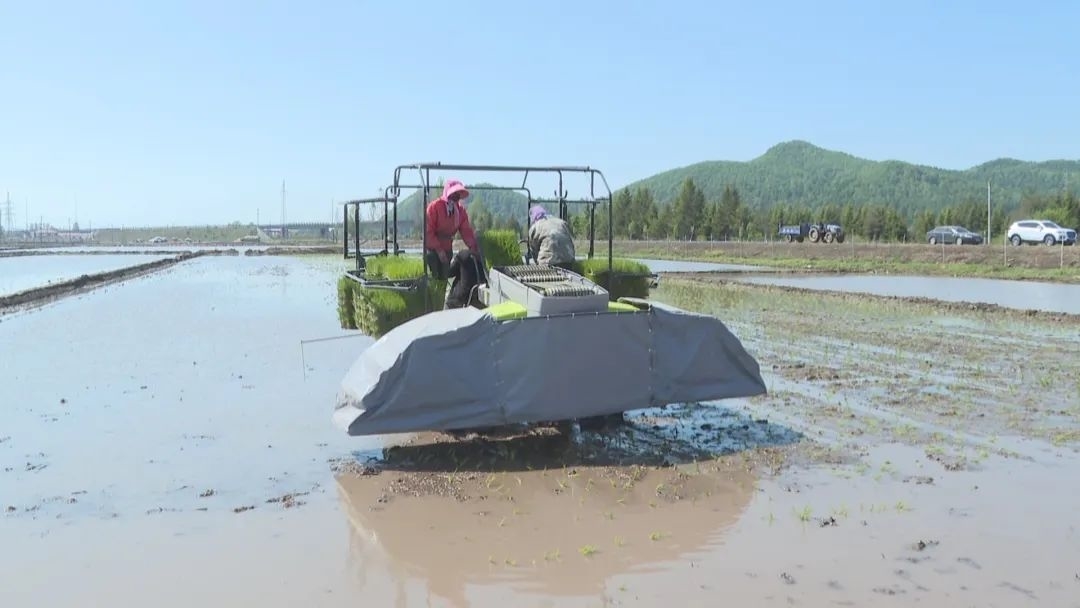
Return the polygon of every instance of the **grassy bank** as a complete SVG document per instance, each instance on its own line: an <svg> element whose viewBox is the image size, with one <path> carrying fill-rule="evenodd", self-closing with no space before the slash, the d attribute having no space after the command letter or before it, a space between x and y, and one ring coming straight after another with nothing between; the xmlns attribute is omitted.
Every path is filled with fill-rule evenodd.
<svg viewBox="0 0 1080 608"><path fill-rule="evenodd" d="M1055 247L1033 246L1014 247L976 246L933 246L918 244L898 244L846 243L842 245L733 242L709 243L619 241L614 248L618 256L684 261L696 261L761 266L781 271L877 274L904 274L938 276L974 277L1065 282L1080 282L1080 247Z"/></svg>

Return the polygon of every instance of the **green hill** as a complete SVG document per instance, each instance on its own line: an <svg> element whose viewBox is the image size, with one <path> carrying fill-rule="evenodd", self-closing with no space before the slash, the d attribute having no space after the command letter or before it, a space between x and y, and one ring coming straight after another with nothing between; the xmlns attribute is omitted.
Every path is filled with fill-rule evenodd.
<svg viewBox="0 0 1080 608"><path fill-rule="evenodd" d="M773 236L779 223L826 220L842 222L853 234L876 240L919 239L932 225L958 223L978 231L986 230L986 181L992 181L992 232L999 234L1010 219L1035 214L1068 225L1080 225L1080 199L1072 191L1080 181L1080 161L1060 160L1029 162L1009 158L993 160L966 170L951 170L893 160L875 161L821 148L804 141L791 141L775 145L753 161L708 161L674 169L628 184L614 192L616 213L613 222L617 237L691 239L761 238ZM473 196L466 206L478 230L493 227L519 230L526 222L527 198L515 191L484 191L472 184ZM419 192L413 192L399 204L399 219L419 222L424 205ZM572 223L576 235L588 234L586 216L576 209ZM606 211L597 208L597 238L606 238Z"/></svg>
<svg viewBox="0 0 1080 608"><path fill-rule="evenodd" d="M523 193L510 190L482 190L493 185L488 183L479 184L467 184L472 193L466 204L469 215L477 225L484 224L484 219L490 219L490 225L503 221L504 223L513 218L523 225L527 219L528 209L528 199ZM422 221L421 213L426 207L421 190L416 190L402 199L398 206L398 216L400 220ZM442 185L431 189L427 203L435 199L441 191Z"/></svg>
<svg viewBox="0 0 1080 608"><path fill-rule="evenodd" d="M674 200L684 180L690 177L710 201L719 199L727 184L738 189L744 201L761 209L779 205L816 207L825 204L882 204L909 215L922 210L937 210L969 200L985 200L987 180L992 180L992 200L1007 209L1018 207L1024 194L1047 195L1059 193L1067 181L1080 180L1080 161L1025 162L1013 159L997 159L960 172L900 161L872 161L841 152L823 149L803 141L790 141L774 146L761 156L749 161L708 161L666 171L627 185L626 189L648 188L661 205Z"/></svg>

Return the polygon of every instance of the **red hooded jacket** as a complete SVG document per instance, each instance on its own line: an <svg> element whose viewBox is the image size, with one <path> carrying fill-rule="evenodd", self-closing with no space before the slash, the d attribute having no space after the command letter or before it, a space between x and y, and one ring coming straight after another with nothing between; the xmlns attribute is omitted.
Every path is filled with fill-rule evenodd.
<svg viewBox="0 0 1080 608"><path fill-rule="evenodd" d="M426 230L424 240L424 249L443 251L448 253L452 252L454 237L458 232L469 249L475 252L479 251L474 230L464 206L459 203L451 203L449 197L454 194L460 192L463 199L469 197L469 192L459 180L448 180L445 185L441 196L427 205L426 212Z"/></svg>

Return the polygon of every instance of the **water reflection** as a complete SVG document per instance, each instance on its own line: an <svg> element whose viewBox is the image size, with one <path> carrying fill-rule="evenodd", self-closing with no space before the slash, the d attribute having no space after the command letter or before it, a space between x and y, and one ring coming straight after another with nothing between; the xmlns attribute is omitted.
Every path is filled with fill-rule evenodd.
<svg viewBox="0 0 1080 608"><path fill-rule="evenodd" d="M687 272L768 272L768 268L759 266L705 262L669 260L641 259L634 258L634 261L646 264L652 272L666 272L670 273Z"/></svg>
<svg viewBox="0 0 1080 608"><path fill-rule="evenodd" d="M469 592L497 593L501 599L511 595L549 598L561 605L575 598L596 602L615 575L681 568L692 554L709 550L746 509L754 495L755 478L745 471L716 469L714 461L686 468L681 476L672 469L612 468L555 469L544 471L473 473L460 479L462 497L401 493L392 489L403 484L437 484L438 475L426 479L389 471L376 476L339 475L338 492L351 527L351 561L362 595L370 583L388 583L376 570L394 580L396 605L405 605L409 577L423 581L429 604L433 596L459 607L477 601Z"/></svg>

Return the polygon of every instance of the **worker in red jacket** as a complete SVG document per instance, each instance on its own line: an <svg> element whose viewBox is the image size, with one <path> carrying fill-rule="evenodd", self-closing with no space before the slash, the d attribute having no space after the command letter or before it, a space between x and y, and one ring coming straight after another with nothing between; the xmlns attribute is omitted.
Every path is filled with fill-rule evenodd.
<svg viewBox="0 0 1080 608"><path fill-rule="evenodd" d="M447 180L441 196L430 202L426 208L426 228L424 239L425 259L435 278L444 279L448 277L450 262L453 256L453 238L459 234L469 249L477 254L480 253L474 230L462 201L468 198L469 192L460 180Z"/></svg>

